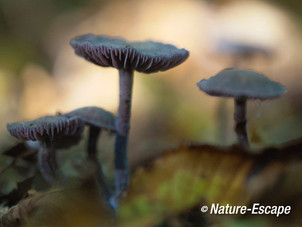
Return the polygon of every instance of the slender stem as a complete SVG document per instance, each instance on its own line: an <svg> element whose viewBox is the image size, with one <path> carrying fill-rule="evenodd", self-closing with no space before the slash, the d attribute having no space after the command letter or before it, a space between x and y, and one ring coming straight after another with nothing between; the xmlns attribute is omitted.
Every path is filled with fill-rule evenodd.
<svg viewBox="0 0 302 227"><path fill-rule="evenodd" d="M95 159L93 158L97 157L97 147L98 139L101 133L101 129L97 127L94 126L90 126L89 129L89 134L87 150L88 155L88 159Z"/></svg>
<svg viewBox="0 0 302 227"><path fill-rule="evenodd" d="M109 184L103 172L101 163L99 161L97 155L97 145L99 137L101 133L101 129L97 127L91 126L90 125L89 131L88 148L87 146L88 159L92 162L95 167L95 178L98 185L104 198L109 202L110 199L112 195Z"/></svg>
<svg viewBox="0 0 302 227"><path fill-rule="evenodd" d="M235 126L235 130L237 135L237 139L240 146L245 147L249 147L249 141L246 126L246 99L242 98L238 98L236 99L235 100L235 110L234 114Z"/></svg>
<svg viewBox="0 0 302 227"><path fill-rule="evenodd" d="M229 125L228 118L227 103L225 99L221 98L220 97L219 102L217 108L218 127L217 137L219 142L222 144L226 144L228 140L228 130L227 130Z"/></svg>
<svg viewBox="0 0 302 227"><path fill-rule="evenodd" d="M118 115L116 123L116 127L117 131L116 133L115 148L115 161L114 159L115 167L115 172L116 192L117 196L126 190L128 186L129 182L128 158L127 157L128 135L130 127L131 105L132 92L133 80L133 70L125 70L121 69L119 72L119 106Z"/></svg>
<svg viewBox="0 0 302 227"><path fill-rule="evenodd" d="M39 168L43 176L46 181L52 184L55 183L58 179L58 167L56 157L56 153L53 142L48 139L44 139L46 140L41 141L41 145L38 154L38 160Z"/></svg>

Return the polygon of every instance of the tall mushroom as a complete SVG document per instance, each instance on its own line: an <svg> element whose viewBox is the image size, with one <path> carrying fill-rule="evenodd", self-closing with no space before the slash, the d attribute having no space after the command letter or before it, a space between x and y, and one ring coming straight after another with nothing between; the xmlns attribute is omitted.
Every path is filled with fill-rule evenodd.
<svg viewBox="0 0 302 227"><path fill-rule="evenodd" d="M98 160L97 155L97 143L102 130L106 130L110 132L116 132L115 125L115 121L116 117L111 113L103 109L98 107L91 106L89 107L85 107L77 109L68 113L64 114L64 116L69 117L77 117L81 119L85 124L89 126L89 136L87 150L88 155L88 159L95 165L96 171L96 179L98 183L105 198L109 201L112 195L110 187L106 178L102 170L102 167Z"/></svg>
<svg viewBox="0 0 302 227"><path fill-rule="evenodd" d="M128 136L130 125L132 88L133 84L133 74L134 70L146 73L153 73L159 71L165 71L178 65L185 61L189 56L189 52L184 49L179 49L174 46L173 45L150 41L140 42L128 42L119 38L111 38L104 36L98 36L91 34L78 36L71 40L70 44L74 49L76 54L97 65L106 67L110 66L119 70L119 107L116 125L117 132L115 146L115 161L116 191L117 195L126 190L128 183L129 172L128 168L127 153Z"/></svg>
<svg viewBox="0 0 302 227"><path fill-rule="evenodd" d="M235 110L234 112L235 128L239 145L245 147L249 147L249 141L247 132L246 127L246 99L258 99L262 100L275 98L282 95L286 90L284 86L276 82L272 81L263 75L259 73L249 70L243 70L232 68L228 68L221 71L216 75L208 79L203 79L197 83L198 87L203 91L212 96L233 97L235 101Z"/></svg>
<svg viewBox="0 0 302 227"><path fill-rule="evenodd" d="M40 148L38 154L38 162L40 171L47 182L51 183L55 183L58 179L58 169L55 150L59 148L65 148L69 147L78 143L81 137L81 134L84 128L84 123L77 117L73 117L69 118L62 116L59 115L55 116L44 116L32 121L27 121L9 124L8 123L7 128L11 135L21 140L25 140L40 141Z"/></svg>

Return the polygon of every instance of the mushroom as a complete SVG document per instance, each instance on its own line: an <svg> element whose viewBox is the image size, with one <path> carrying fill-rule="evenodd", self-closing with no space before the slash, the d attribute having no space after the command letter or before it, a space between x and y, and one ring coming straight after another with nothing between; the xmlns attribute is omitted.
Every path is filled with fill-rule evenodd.
<svg viewBox="0 0 302 227"><path fill-rule="evenodd" d="M64 116L58 115L56 116L47 116L41 117L35 120L8 124L7 128L11 135L21 140L25 140L40 141L40 148L38 154L38 162L40 171L47 182L52 183L56 182L58 179L58 167L56 158L56 154L55 150L61 148L67 148L78 143L80 141L82 130L83 132L84 124L78 117L74 117L68 118Z"/></svg>
<svg viewBox="0 0 302 227"><path fill-rule="evenodd" d="M116 128L117 132L115 146L115 160L116 192L119 194L127 189L128 185L129 175L127 156L127 151L128 137L130 125L131 103L133 80L133 74L134 70L146 73L153 73L159 71L165 71L178 65L185 61L189 56L189 52L184 49L179 49L174 46L173 45L150 41L138 42L128 42L119 38L111 38L104 36L98 36L91 34L78 36L71 40L70 44L74 49L76 54L97 65L107 67L111 66L119 70L119 105L118 114L116 122Z"/></svg>
<svg viewBox="0 0 302 227"><path fill-rule="evenodd" d="M68 113L64 114L64 116L69 117L77 117L81 119L85 124L89 126L89 135L88 144L87 148L88 158L95 166L97 175L96 176L97 181L100 186L102 193L108 201L112 195L111 194L110 186L109 186L104 174L102 170L102 165L98 162L97 153L97 145L98 139L102 130L107 130L110 132L114 132L116 131L115 127L115 123L116 117L111 113L101 108L92 106L90 107L85 107L77 109Z"/></svg>
<svg viewBox="0 0 302 227"><path fill-rule="evenodd" d="M101 108L92 106L90 107L83 107L67 113L63 116L70 117L77 117L81 119L85 124L89 126L89 141L87 149L88 157L93 159L96 155L97 151L97 141L101 132L102 129L107 130L110 132L114 132L116 131L115 127L115 123L116 117L111 113Z"/></svg>
<svg viewBox="0 0 302 227"><path fill-rule="evenodd" d="M232 60L233 60L232 67L238 67L240 62L240 60L249 60L254 57L257 56L262 56L266 59L270 59L273 55L273 50L272 50L267 47L262 46L255 44L251 44L242 42L238 42L229 40L224 40L224 39L219 42L218 47L218 53L223 54L230 56L231 56Z"/></svg>
<svg viewBox="0 0 302 227"><path fill-rule="evenodd" d="M231 60L231 68L238 68L243 67L247 63L251 66L251 61L257 57L263 57L263 60L272 60L274 53L273 49L269 48L269 47L257 42L252 43L248 42L231 39L221 38L217 41L216 48L216 54L221 56L225 56L226 58ZM227 129L229 125L226 120L228 116L226 108L226 103L224 99L221 99L219 102L217 107L218 111L218 138L222 143L226 143L228 139ZM269 63L269 61L266 62Z"/></svg>
<svg viewBox="0 0 302 227"><path fill-rule="evenodd" d="M276 82L272 81L263 75L259 73L249 70L243 70L232 68L228 68L221 71L216 75L208 79L204 79L198 82L197 85L201 90L212 96L233 97L235 102L234 121L235 119L235 130L237 135L237 139L240 146L245 147L249 147L249 141L247 132L246 127L246 99L258 99L262 100L275 98L282 95L286 90L284 86Z"/></svg>

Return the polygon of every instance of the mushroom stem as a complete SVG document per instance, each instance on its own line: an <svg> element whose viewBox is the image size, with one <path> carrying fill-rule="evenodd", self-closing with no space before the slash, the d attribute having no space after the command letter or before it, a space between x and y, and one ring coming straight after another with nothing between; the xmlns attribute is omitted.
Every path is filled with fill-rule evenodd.
<svg viewBox="0 0 302 227"><path fill-rule="evenodd" d="M217 137L218 141L223 144L226 144L228 140L228 130L227 130L229 125L228 124L228 118L227 103L225 99L220 99L220 100L217 107L218 128Z"/></svg>
<svg viewBox="0 0 302 227"><path fill-rule="evenodd" d="M101 133L101 129L97 127L93 126L90 126L89 129L88 148L87 146L88 159L95 159L93 158L97 157L97 147L98 139Z"/></svg>
<svg viewBox="0 0 302 227"><path fill-rule="evenodd" d="M38 154L38 162L40 171L46 181L52 184L58 180L58 176L57 174L58 170L58 166L57 164L55 148L53 142L50 140L46 139L42 141L41 140L41 145Z"/></svg>
<svg viewBox="0 0 302 227"><path fill-rule="evenodd" d="M235 110L234 114L235 126L235 130L237 135L237 139L240 146L245 147L249 147L249 141L246 126L246 99L244 98L235 98Z"/></svg>
<svg viewBox="0 0 302 227"><path fill-rule="evenodd" d="M133 80L133 70L131 69L126 70L120 69L119 72L119 105L118 114L116 122L116 127L117 133L116 131L115 150L115 161L114 159L115 167L115 172L116 192L117 196L126 190L128 186L128 181L129 175L127 153L128 138L128 134L130 127L131 105L132 92Z"/></svg>
<svg viewBox="0 0 302 227"><path fill-rule="evenodd" d="M95 175L96 181L100 189L102 194L107 201L108 203L112 195L109 184L103 172L101 163L98 161L97 154L97 145L98 139L101 133L101 129L97 127L91 126L90 125L89 131L88 148L87 153L88 151L88 160L92 162L95 167Z"/></svg>

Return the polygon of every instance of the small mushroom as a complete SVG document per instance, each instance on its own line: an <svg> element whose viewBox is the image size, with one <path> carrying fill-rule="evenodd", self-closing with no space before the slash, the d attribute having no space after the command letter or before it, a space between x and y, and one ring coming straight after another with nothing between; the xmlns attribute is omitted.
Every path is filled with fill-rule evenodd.
<svg viewBox="0 0 302 227"><path fill-rule="evenodd" d="M247 63L251 65L252 60L262 56L262 60L266 60L266 63L270 64L269 60L273 60L272 59L274 55L274 51L266 45L260 44L262 43L252 42L242 41L234 39L225 38L221 37L217 42L215 48L216 46L216 52L219 56L223 56L227 59L231 60L231 64L230 64L232 68L237 68L244 67ZM219 117L218 120L218 138L222 143L226 143L228 139L227 128L229 127L228 123L226 119L228 115L226 108L226 100L222 99L218 102L217 111Z"/></svg>
<svg viewBox="0 0 302 227"><path fill-rule="evenodd" d="M128 135L130 126L131 103L133 80L133 72L136 71L147 73L152 73L160 71L165 71L178 65L185 61L189 56L189 52L184 49L179 49L174 46L173 45L150 41L140 42L128 42L119 38L111 38L104 36L98 36L91 34L78 36L71 40L70 44L74 49L76 54L97 65L107 67L113 67L119 69L119 108L116 123L116 128L117 132L115 146L115 161L116 189L118 195L128 187L129 174L127 156Z"/></svg>
<svg viewBox="0 0 302 227"><path fill-rule="evenodd" d="M101 129L104 129L109 131L114 132L116 131L115 124L116 117L112 113L101 108L100 107L90 106L91 107L86 107L80 108L70 112L64 114L64 116L68 117L72 117L76 116L80 118L87 125L97 127Z"/></svg>
<svg viewBox="0 0 302 227"><path fill-rule="evenodd" d="M46 181L50 183L55 183L58 179L58 167L56 158L56 154L55 150L61 148L67 148L76 144L79 142L84 127L84 123L80 119L76 117L68 118L64 116L59 115L55 116L45 116L31 121L27 121L9 124L8 123L7 128L11 135L21 140L25 141L29 140L36 141L40 141L40 148L38 154L38 160L39 168L42 174Z"/></svg>
<svg viewBox="0 0 302 227"><path fill-rule="evenodd" d="M220 54L224 54L229 56L232 58L233 62L232 67L238 67L240 60L244 60L247 61L256 56L262 56L266 59L270 59L273 55L273 50L272 50L267 47L261 46L259 45L233 41L229 40L221 40L218 45L218 51Z"/></svg>
<svg viewBox="0 0 302 227"><path fill-rule="evenodd" d="M204 79L198 82L197 85L201 90L212 96L233 97L235 101L235 113L234 111L235 129L239 145L245 147L249 147L249 141L247 132L246 127L246 99L258 99L262 100L275 98L282 95L286 90L284 86L276 82L272 81L263 75L259 73L249 70L243 70L232 68L228 68L223 70L216 75L208 79Z"/></svg>
<svg viewBox="0 0 302 227"><path fill-rule="evenodd" d="M81 119L85 124L89 126L89 141L87 150L88 154L88 157L92 157L93 159L96 155L97 151L97 141L101 132L102 129L107 130L110 132L114 132L116 131L115 127L115 123L116 117L111 113L101 108L92 106L90 107L85 107L77 109L68 113L64 114L64 116L69 117L77 117Z"/></svg>
<svg viewBox="0 0 302 227"><path fill-rule="evenodd" d="M98 184L99 184L103 194L106 199L109 200L111 196L111 191L105 176L102 170L102 167L98 160L97 155L97 142L102 130L107 130L110 132L114 132L116 131L115 127L115 123L116 117L111 113L101 108L92 106L90 107L85 107L77 109L68 113L64 114L64 116L69 117L77 117L81 119L85 124L89 126L89 137L87 151L88 155L88 159L95 165L97 174L96 177Z"/></svg>

